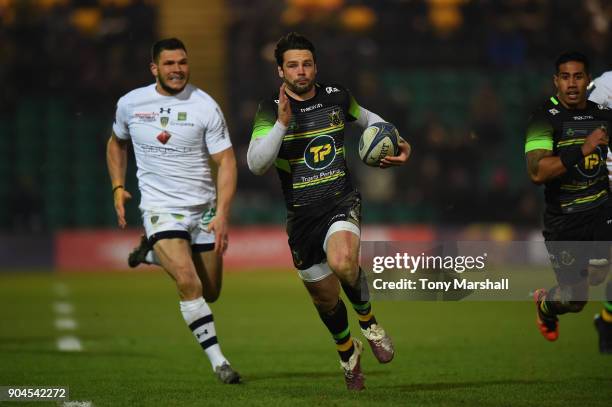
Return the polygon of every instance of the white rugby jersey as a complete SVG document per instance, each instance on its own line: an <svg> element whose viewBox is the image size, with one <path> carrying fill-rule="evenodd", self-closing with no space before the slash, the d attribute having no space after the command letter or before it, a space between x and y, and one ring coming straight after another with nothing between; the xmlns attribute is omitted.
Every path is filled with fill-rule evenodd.
<svg viewBox="0 0 612 407"><path fill-rule="evenodd" d="M612 70L604 73L599 77L593 80L589 86L589 100L612 110ZM612 153L608 149L607 162L610 182L612 183ZM612 129L608 129L608 135L612 136Z"/></svg>
<svg viewBox="0 0 612 407"><path fill-rule="evenodd" d="M140 209L145 210L153 210L161 208L186 207L216 202L216 193L209 163L210 156L231 147L231 143L224 117L217 103L205 92L192 85L188 84L182 92L173 96L165 96L158 93L154 84L133 90L119 99L113 128L114 134L119 138L125 140L131 139L134 149L137 166L137 175L141 197Z"/></svg>

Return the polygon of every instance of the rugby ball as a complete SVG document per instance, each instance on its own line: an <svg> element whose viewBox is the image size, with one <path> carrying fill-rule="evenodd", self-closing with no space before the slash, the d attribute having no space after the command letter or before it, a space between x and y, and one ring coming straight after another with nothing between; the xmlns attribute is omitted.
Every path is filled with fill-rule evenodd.
<svg viewBox="0 0 612 407"><path fill-rule="evenodd" d="M399 143L399 135L398 131L393 124L386 122L378 122L366 128L361 135L359 143L359 155L361 159L366 165L378 167L381 160L387 156L396 156L399 152L398 141Z"/></svg>

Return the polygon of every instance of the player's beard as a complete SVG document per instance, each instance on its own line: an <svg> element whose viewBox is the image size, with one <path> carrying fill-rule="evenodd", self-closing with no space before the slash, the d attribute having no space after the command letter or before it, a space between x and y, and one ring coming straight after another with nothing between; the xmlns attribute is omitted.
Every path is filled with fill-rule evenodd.
<svg viewBox="0 0 612 407"><path fill-rule="evenodd" d="M314 85L314 80L309 81L304 85L299 85L296 83L292 83L285 79L284 81L286 85L289 89L291 91L297 95L301 95L307 93L313 89Z"/></svg>
<svg viewBox="0 0 612 407"><path fill-rule="evenodd" d="M159 84L161 88L169 94L171 95L175 95L183 91L189 80L189 76L187 74L183 74L185 80L184 84L180 89L176 89L169 86L162 76L158 74L157 79Z"/></svg>

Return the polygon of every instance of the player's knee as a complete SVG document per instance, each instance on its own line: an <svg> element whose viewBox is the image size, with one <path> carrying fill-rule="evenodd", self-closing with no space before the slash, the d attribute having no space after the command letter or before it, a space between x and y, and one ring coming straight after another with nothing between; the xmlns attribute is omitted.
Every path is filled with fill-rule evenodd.
<svg viewBox="0 0 612 407"><path fill-rule="evenodd" d="M177 274L176 281L177 287L182 298L190 299L194 299L202 296L202 286L201 282L199 278L195 272L190 272L187 270L182 271Z"/></svg>
<svg viewBox="0 0 612 407"><path fill-rule="evenodd" d="M335 308L338 302L338 296L326 295L321 295L314 297L313 295L312 300L315 307L319 313L325 313L329 312Z"/></svg>
<svg viewBox="0 0 612 407"><path fill-rule="evenodd" d="M609 265L602 266L598 266L590 265L589 268L589 272L588 281L590 286L596 286L602 284L606 279L609 272Z"/></svg>
<svg viewBox="0 0 612 407"><path fill-rule="evenodd" d="M344 252L335 253L332 255L328 255L328 264L331 269L343 280L349 279L357 277L358 263L356 258L355 260L348 251Z"/></svg>

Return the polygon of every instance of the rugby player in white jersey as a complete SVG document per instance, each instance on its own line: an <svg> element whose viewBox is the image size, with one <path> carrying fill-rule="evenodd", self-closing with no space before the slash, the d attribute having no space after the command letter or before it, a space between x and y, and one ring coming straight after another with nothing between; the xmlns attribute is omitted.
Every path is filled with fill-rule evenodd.
<svg viewBox="0 0 612 407"><path fill-rule="evenodd" d="M589 95L588 99L593 102L603 106L609 109L612 109L612 71L602 73L602 75L591 82L588 88ZM612 154L609 150L607 157L607 165L609 173L609 178L612 183Z"/></svg>
<svg viewBox="0 0 612 407"><path fill-rule="evenodd" d="M601 353L612 353L612 278L608 278L606 289L606 300L603 308L600 314L596 315L595 320L595 324L599 334L600 346ZM612 109L612 71L608 71L592 81L588 88L589 96L589 100L608 109ZM606 259L591 259L589 263L589 277L590 283L594 285L601 284L607 277L609 273L609 265ZM607 160L608 176L612 187L612 152L608 149Z"/></svg>
<svg viewBox="0 0 612 407"><path fill-rule="evenodd" d="M189 83L189 68L185 46L179 39L171 38L156 42L152 48L151 71L156 80L154 84L133 90L119 99L112 133L107 145L107 160L118 223L121 228L126 227L125 204L132 196L124 187L129 143L133 145L137 167L137 175L141 197L140 207L146 234L141 245L141 253L145 255L149 246L154 250L148 254L148 262L161 265L175 281L180 299L180 309L185 321L208 357L217 376L224 383L240 383L240 377L222 353L218 343L212 313L207 302L214 302L219 296L222 277L222 257L229 243L227 234L230 204L235 192L237 173L234 153L222 112L214 100L207 94ZM212 177L211 161L217 166L216 187Z"/></svg>

